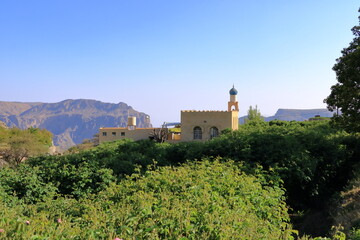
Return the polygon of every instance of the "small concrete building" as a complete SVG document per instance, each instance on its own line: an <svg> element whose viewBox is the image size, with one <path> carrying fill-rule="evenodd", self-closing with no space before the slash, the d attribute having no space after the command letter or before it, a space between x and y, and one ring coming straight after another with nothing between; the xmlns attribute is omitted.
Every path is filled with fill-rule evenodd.
<svg viewBox="0 0 360 240"><path fill-rule="evenodd" d="M237 91L234 87L229 91L230 97L228 104L228 111L196 111L190 110L181 111L181 121L180 125L181 129L180 133L174 134L171 129L157 128L136 128L136 117L129 117L127 128L100 128L99 139L100 142L113 141L128 138L135 140L147 139L152 138L161 131L165 131L166 136L166 141L170 142L187 141L204 141L209 140L219 135L225 129L238 130L238 117L239 109L237 99Z"/></svg>
<svg viewBox="0 0 360 240"><path fill-rule="evenodd" d="M112 127L100 128L99 137L99 141L100 143L104 142L113 141L124 139L126 138L131 139L135 141L143 139L148 139L155 130L156 132L156 128L137 128L136 125L136 117L128 117L128 121L127 126L126 128L122 127Z"/></svg>
<svg viewBox="0 0 360 240"><path fill-rule="evenodd" d="M137 141L138 140L145 139L149 139L150 135L154 130L154 128L142 128L130 129L126 128L112 127L114 128L108 127L110 128L100 128L99 140L100 144L101 142L114 141L127 138L130 139Z"/></svg>

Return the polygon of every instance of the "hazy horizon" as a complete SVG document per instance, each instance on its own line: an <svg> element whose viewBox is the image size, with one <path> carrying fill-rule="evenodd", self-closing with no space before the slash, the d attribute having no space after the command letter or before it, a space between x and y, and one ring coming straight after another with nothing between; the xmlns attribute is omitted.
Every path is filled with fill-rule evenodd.
<svg viewBox="0 0 360 240"><path fill-rule="evenodd" d="M336 59L341 56L341 50L348 46L353 37L350 29L358 23L358 1L285 1L281 0L248 2L244 1L123 1L50 1L40 0L32 2L21 0L0 2L0 54L0 75L2 90L0 101L35 102L57 102L67 99L91 99L112 103L124 102L136 110L150 115L153 126L159 126L163 121L174 122L180 121L180 110L226 110L229 97L229 90L233 84L238 91L238 98L241 116L245 115L250 105L257 105L263 115L273 116L278 108L293 109L310 109L327 108L323 101L330 92L330 88L337 80L332 68Z"/></svg>

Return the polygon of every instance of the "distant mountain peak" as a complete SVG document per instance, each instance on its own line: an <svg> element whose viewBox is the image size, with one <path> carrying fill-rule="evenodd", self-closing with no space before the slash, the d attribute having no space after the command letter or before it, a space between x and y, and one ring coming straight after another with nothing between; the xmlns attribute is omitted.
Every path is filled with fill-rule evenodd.
<svg viewBox="0 0 360 240"><path fill-rule="evenodd" d="M68 99L54 103L32 103L10 102L0 102L0 121L4 121L8 127L18 127L24 129L31 127L35 127L44 128L50 131L54 134L54 141L55 145L59 145L63 148L68 148L75 144L81 143L85 138L92 138L94 134L98 133L99 128L103 126L111 127L126 126L128 114L137 117L137 125L140 127L151 127L148 115L135 110L130 106L123 102L115 103L105 103L97 100L87 99Z"/></svg>
<svg viewBox="0 0 360 240"><path fill-rule="evenodd" d="M316 115L320 115L322 117L332 117L333 113L324 108L323 110L322 108L316 109L291 109L279 108L275 114L274 116L266 117L263 119L266 121L276 120L293 121L304 121L316 116ZM247 117L245 116L239 118L239 123L242 124L244 123L244 119Z"/></svg>

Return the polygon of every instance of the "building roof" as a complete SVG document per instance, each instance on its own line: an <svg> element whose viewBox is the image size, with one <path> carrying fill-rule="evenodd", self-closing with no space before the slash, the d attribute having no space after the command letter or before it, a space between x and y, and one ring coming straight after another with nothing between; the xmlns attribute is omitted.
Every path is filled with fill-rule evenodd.
<svg viewBox="0 0 360 240"><path fill-rule="evenodd" d="M220 112L227 112L229 111L221 110L181 110L181 112L188 112L199 113L203 113L207 112L205 113L215 112L219 113Z"/></svg>
<svg viewBox="0 0 360 240"><path fill-rule="evenodd" d="M161 126L165 127L174 126L181 125L181 122L163 122L165 123Z"/></svg>

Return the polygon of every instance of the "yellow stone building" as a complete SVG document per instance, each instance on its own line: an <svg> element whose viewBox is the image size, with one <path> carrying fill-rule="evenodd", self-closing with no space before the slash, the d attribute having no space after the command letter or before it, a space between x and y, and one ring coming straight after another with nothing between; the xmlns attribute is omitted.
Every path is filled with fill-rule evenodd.
<svg viewBox="0 0 360 240"><path fill-rule="evenodd" d="M205 141L213 138L219 135L223 130L227 129L238 130L238 115L239 109L237 99L237 91L234 87L229 91L230 97L227 111L194 111L190 110L181 111L181 131L171 131L171 129L163 128L136 128L136 117L129 117L127 128L100 128L99 139L100 143L108 141L113 141L127 138L135 140L147 139L152 138L163 131L166 137L165 138L167 142L190 141Z"/></svg>

